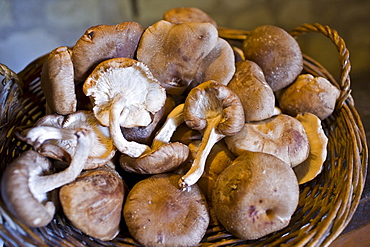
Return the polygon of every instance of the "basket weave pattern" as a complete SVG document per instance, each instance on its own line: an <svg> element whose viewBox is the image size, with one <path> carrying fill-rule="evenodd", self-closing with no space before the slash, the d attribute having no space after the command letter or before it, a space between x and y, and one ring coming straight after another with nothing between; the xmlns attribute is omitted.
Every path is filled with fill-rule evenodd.
<svg viewBox="0 0 370 247"><path fill-rule="evenodd" d="M321 76L326 78L342 92L337 102L335 112L322 123L329 140L328 145L328 157L324 165L322 173L313 180L301 186L299 204L288 227L255 241L246 241L235 238L221 226L210 226L200 245L205 246L228 246L232 245L253 246L327 246L340 234L350 221L358 205L364 185L368 159L368 152L365 133L359 116L354 106L354 102L350 93L350 68L349 53L343 40L336 31L327 26L316 24L305 24L291 31L291 35L297 38L304 33L315 32L321 33L330 39L337 49L339 54L340 74L337 81L322 65L304 54L304 73L310 73L315 76ZM16 74L4 65L0 65L0 74L4 76L3 87L0 97L0 176L9 163L22 152L30 147L16 138L14 134L17 127L30 126L39 118L45 114L45 100L40 85L41 69L46 55L32 62L20 73ZM32 246L133 246L138 245L124 227L119 235L112 241L104 242L90 238L74 228L60 211L48 226L36 229L32 229L22 224L9 213L0 198L0 238L9 246L23 246L25 242ZM248 36L248 31L219 28L219 35L231 42L240 43Z"/></svg>

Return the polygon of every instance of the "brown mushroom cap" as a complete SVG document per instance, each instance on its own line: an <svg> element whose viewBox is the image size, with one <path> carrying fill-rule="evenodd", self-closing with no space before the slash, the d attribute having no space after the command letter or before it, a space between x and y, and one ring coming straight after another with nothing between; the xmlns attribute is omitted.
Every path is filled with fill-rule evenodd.
<svg viewBox="0 0 370 247"><path fill-rule="evenodd" d="M46 99L46 102L51 112L52 113L56 113L64 115L72 113L76 111L77 101L75 91L75 87L73 66L71 56L71 50L67 47L62 46L55 49L49 54L43 66L41 74L41 87Z"/></svg>
<svg viewBox="0 0 370 247"><path fill-rule="evenodd" d="M126 223L131 234L139 243L145 246L195 246L200 242L204 235L208 226L209 220L209 216L206 201L204 196L196 184L187 191L180 190L177 183L181 175L168 174L162 174L154 175L137 183L130 191L125 204L123 213Z"/></svg>
<svg viewBox="0 0 370 247"><path fill-rule="evenodd" d="M255 152L259 152L268 153L274 155L293 167L306 160L309 154L310 146L307 134L301 122L291 116L284 114L280 114L266 120L254 122L245 123L244 128L234 136L226 137L225 141L229 149L236 155L241 155L245 150Z"/></svg>
<svg viewBox="0 0 370 247"><path fill-rule="evenodd" d="M244 113L245 117L245 121L258 121L263 120L269 118L274 115L275 103L275 97L274 93L271 88L267 83L264 77L262 69L254 62L249 60L245 60L240 62L236 64L236 71L233 78L227 86L236 93L239 97L243 105Z"/></svg>
<svg viewBox="0 0 370 247"><path fill-rule="evenodd" d="M295 82L287 88L282 90L278 95L279 106L283 112L295 117L297 114L302 113L309 112L317 116L322 120L323 120L333 113L335 107L336 101L340 95L340 90L323 77L315 77L310 74L305 74L299 76Z"/></svg>
<svg viewBox="0 0 370 247"><path fill-rule="evenodd" d="M188 157L189 153L189 149L187 145L177 142L165 144L137 158L134 158L127 155L121 155L120 160L120 164L123 169L127 171L142 174L155 174L174 171L186 161Z"/></svg>
<svg viewBox="0 0 370 247"><path fill-rule="evenodd" d="M251 60L258 64L262 69L264 73L266 81L271 87L274 92L285 87L292 83L301 72L303 68L303 57L298 43L291 35L281 28L279 27L268 25L263 25L252 30L246 39L243 44L243 49L246 59Z"/></svg>
<svg viewBox="0 0 370 247"><path fill-rule="evenodd" d="M45 157L32 150L29 150L24 152L9 165L2 175L1 186L1 193L4 203L10 211L12 213L20 220L27 225L33 227L39 227L47 225L54 217L55 207L53 202L46 200L48 198L37 198L32 192L29 186L29 181L33 175L38 175L44 172L50 172L51 168L51 162Z"/></svg>
<svg viewBox="0 0 370 247"><path fill-rule="evenodd" d="M298 204L299 194L299 187L294 173L290 166L274 156L262 153L245 152L220 174L215 185L213 193L213 205L218 219L226 229L236 237L249 240L260 238L268 234L279 230L287 226Z"/></svg>
<svg viewBox="0 0 370 247"><path fill-rule="evenodd" d="M104 241L113 239L119 232L119 227L123 205L125 197L128 193L128 189L121 177L114 169L107 166L83 172L76 180L69 184L63 186L60 190L59 198L65 215L70 220L73 225L86 234L90 236Z"/></svg>
<svg viewBox="0 0 370 247"><path fill-rule="evenodd" d="M83 36L77 41L72 50L73 50L72 59L74 66L75 77L77 81L83 81L92 71L96 65L105 60L117 57L124 57L133 58L139 41L144 30L142 26L135 22L124 22L116 25L100 25L91 27L87 29Z"/></svg>
<svg viewBox="0 0 370 247"><path fill-rule="evenodd" d="M138 60L148 65L153 74L169 94L180 95L190 86L194 87L205 81L211 80L215 80L227 86L235 71L234 58L233 50L230 45L224 40L218 37L218 31L211 23L187 23L173 24L167 21L162 20L147 28L143 34L138 47L137 54Z"/></svg>
<svg viewBox="0 0 370 247"><path fill-rule="evenodd" d="M216 21L203 11L197 8L191 7L181 7L179 8L174 8L169 10L164 13L163 18L165 20L175 24L183 23L196 22L208 22L215 26L217 29L217 25Z"/></svg>

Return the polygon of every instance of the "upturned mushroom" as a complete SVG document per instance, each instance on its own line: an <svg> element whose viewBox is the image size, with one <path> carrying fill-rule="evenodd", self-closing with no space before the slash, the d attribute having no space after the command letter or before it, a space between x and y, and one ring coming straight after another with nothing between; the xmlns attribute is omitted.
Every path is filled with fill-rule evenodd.
<svg viewBox="0 0 370 247"><path fill-rule="evenodd" d="M91 27L85 31L84 35L78 39L72 49L72 59L74 66L75 77L77 81L84 81L96 66L103 61L109 59L117 57L124 57L133 58L138 44L144 29L141 25L135 22L125 22L115 25L99 25Z"/></svg>
<svg viewBox="0 0 370 247"><path fill-rule="evenodd" d="M75 91L75 87L73 65L71 57L71 51L68 47L59 47L51 51L43 65L41 76L41 87L44 94L49 111L48 113L56 113L64 115L72 113L76 111L77 107L77 100Z"/></svg>
<svg viewBox="0 0 370 247"><path fill-rule="evenodd" d="M309 156L310 144L306 132L301 122L297 120L297 119L285 114L279 114L268 119L256 122L249 122L245 124L241 131L234 135L235 136L226 137L225 141L229 149L237 156L242 154L245 150L255 152L259 152L268 153L277 157L286 163L293 167L303 162Z"/></svg>
<svg viewBox="0 0 370 247"><path fill-rule="evenodd" d="M148 67L144 64L133 59L127 58L113 58L100 63L94 70L86 80L83 87L84 93L92 99L94 115L102 125L109 126L110 134L116 147L121 153L126 154L132 157L137 157L150 150L149 146L136 142L126 140L121 131L121 127L129 128L149 125L152 121L151 115L159 111L164 105L166 98L166 94L165 90L153 76Z"/></svg>
<svg viewBox="0 0 370 247"><path fill-rule="evenodd" d="M172 23L177 24L181 23L198 22L206 22L210 23L216 27L217 29L217 25L216 21L203 11L201 9L193 7L181 7L177 8L174 8L167 11L163 14L163 19Z"/></svg>
<svg viewBox="0 0 370 247"><path fill-rule="evenodd" d="M180 124L184 122L183 112L184 104L180 104L173 109L168 115L165 122L156 134L152 143L150 151L146 152L136 159L127 155L121 155L120 160L120 164L123 169L130 172L134 172L142 174L155 174L167 172L172 172L179 168L188 158L189 152L188 146L179 142L169 142L174 132Z"/></svg>
<svg viewBox="0 0 370 247"><path fill-rule="evenodd" d="M129 231L133 237L143 246L166 246L170 247L175 246L195 246L201 241L207 230L209 219L208 207L204 196L196 184L191 186L191 190L187 191L183 191L178 188L177 182L181 176L167 173L163 174L154 175L137 183L130 191L124 206L123 215Z"/></svg>
<svg viewBox="0 0 370 247"><path fill-rule="evenodd" d="M303 184L315 178L319 174L321 173L322 167L327 157L327 149L328 139L323 129L321 124L321 120L315 115L310 113L306 113L302 114L298 114L296 117L302 124L307 134L308 139L310 144L310 149L308 158L304 161L293 168L298 180L299 184Z"/></svg>
<svg viewBox="0 0 370 247"><path fill-rule="evenodd" d="M10 211L22 222L31 227L39 227L47 225L51 221L54 216L55 210L55 206L53 202L48 200L47 193L75 180L82 170L92 147L93 141L93 136L91 130L87 129L81 129L75 132L77 138L77 147L70 164L66 169L57 173L50 174L52 171L52 165L50 160L36 152L32 150L25 151L6 168L1 181L1 193L5 204Z"/></svg>
<svg viewBox="0 0 370 247"><path fill-rule="evenodd" d="M247 60L236 63L236 71L232 79L228 85L228 87L236 93L240 99L243 105L244 113L246 122L251 121L258 121L263 120L269 118L274 115L275 103L275 96L273 91L269 85L266 81L262 70L257 64L250 60Z"/></svg>
<svg viewBox="0 0 370 247"><path fill-rule="evenodd" d="M251 60L258 64L261 68L263 70L266 81L271 87L274 92L283 88L291 84L301 72L303 68L303 56L299 44L290 34L280 27L269 25L263 25L252 30L244 41L242 49L243 49L246 59Z"/></svg>
<svg viewBox="0 0 370 247"><path fill-rule="evenodd" d="M77 140L75 135L75 131L81 128L90 128L93 134L93 147L85 164L84 169L92 169L103 165L111 159L116 154L116 149L110 136L108 127L103 126L97 121L92 112L88 111L78 111L65 116L55 114L43 116L35 123L34 127L22 131L18 136L22 140L33 146L34 149L41 154L47 157L66 162L70 162L71 158L76 150Z"/></svg>
<svg viewBox="0 0 370 247"><path fill-rule="evenodd" d="M298 77L292 85L278 93L277 96L280 108L285 113L294 117L298 114L308 112L318 116L322 120L323 120L333 113L336 102L340 95L340 90L323 77L315 77L310 74L303 74Z"/></svg>
<svg viewBox="0 0 370 247"><path fill-rule="evenodd" d="M203 131L202 141L197 154L189 171L179 180L179 186L184 189L196 183L202 175L204 170L206 159L214 144L216 143L226 136L232 136L239 132L244 127L244 113L242 105L237 95L230 89L226 86L215 81L207 81L192 89L189 93L185 101L184 108L184 118L185 122L190 128Z"/></svg>
<svg viewBox="0 0 370 247"><path fill-rule="evenodd" d="M217 217L221 223L230 233L239 238L249 240L257 239L284 228L289 224L290 220L298 205L299 195L299 188L297 180L293 171L289 165L272 155L264 153L256 153L246 151L241 155L219 175L215 185L212 198L214 207Z"/></svg>
<svg viewBox="0 0 370 247"><path fill-rule="evenodd" d="M107 165L94 169L88 170L83 172L71 183L65 185L60 189L59 196L61 205L64 213L74 226L89 236L105 241L113 239L119 233L122 210L124 201L128 193L128 188L120 176L115 170L113 166Z"/></svg>
<svg viewBox="0 0 370 247"><path fill-rule="evenodd" d="M222 84L227 85L235 72L234 57L233 51L230 45L224 40L218 37L218 31L212 24L208 23L196 23L198 22L174 24L164 20L161 20L145 30L140 41L137 52L137 56L138 60L148 65L153 74L169 94L180 95L186 90L194 87L205 81L211 80L215 80Z"/></svg>

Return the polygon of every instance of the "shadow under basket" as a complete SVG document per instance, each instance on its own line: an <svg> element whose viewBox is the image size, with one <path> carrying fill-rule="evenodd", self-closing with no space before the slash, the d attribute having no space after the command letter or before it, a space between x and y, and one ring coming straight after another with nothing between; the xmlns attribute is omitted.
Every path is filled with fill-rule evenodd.
<svg viewBox="0 0 370 247"><path fill-rule="evenodd" d="M350 68L349 53L343 40L336 31L327 26L316 24L305 24L292 30L290 34L296 38L306 33L313 32L320 33L329 38L335 46L339 54L340 73L336 80L322 65L304 54L304 69L302 73L310 73L315 76L321 76L326 78L341 91L334 113L322 122L324 130L328 138L328 155L321 172L315 179L300 186L300 194L299 203L289 225L283 229L257 240L249 241L238 239L230 234L220 225L210 226L199 246L301 246L328 246L344 229L351 219L359 203L365 182L368 160L368 151L364 129L350 92ZM0 97L0 176L9 163L22 152L30 147L15 137L15 127L30 126L41 117L45 115L45 100L40 85L40 75L46 55L33 61L23 70L17 74L4 65L0 65L0 74L4 76L2 91ZM8 210L0 198L0 238L5 246L135 246L139 245L124 227L120 233L115 239L105 242L97 240L87 236L72 226L60 210L46 227L36 228L30 228L18 221ZM248 35L249 31L219 28L220 36L236 46L241 44Z"/></svg>

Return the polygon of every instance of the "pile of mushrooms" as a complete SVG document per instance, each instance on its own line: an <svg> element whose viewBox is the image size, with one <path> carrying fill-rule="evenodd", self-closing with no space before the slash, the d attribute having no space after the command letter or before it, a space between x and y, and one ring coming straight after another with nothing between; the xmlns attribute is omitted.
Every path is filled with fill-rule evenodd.
<svg viewBox="0 0 370 247"><path fill-rule="evenodd" d="M88 29L73 47L59 47L51 51L43 66L41 84L46 100L47 115L40 118L34 126L20 130L16 135L32 147L8 165L1 181L1 195L10 212L22 222L31 227L45 227L54 217L56 204L60 204L65 215L73 226L89 236L105 241L115 238L119 234L121 219L137 242L145 246L172 246L181 242L183 246L196 245L201 241L209 225L220 224L239 239L255 239L272 234L288 225L298 203L299 187L313 179L319 174L326 159L327 138L320 123L333 112L340 91L324 78L302 73L303 60L299 45L288 33L279 27L266 25L252 30L241 47L235 47L219 36L216 22L204 12L195 8L176 8L164 13L163 19L146 28L135 22L126 22L116 25L99 25ZM134 173L139 179L133 182L127 179Z"/></svg>

